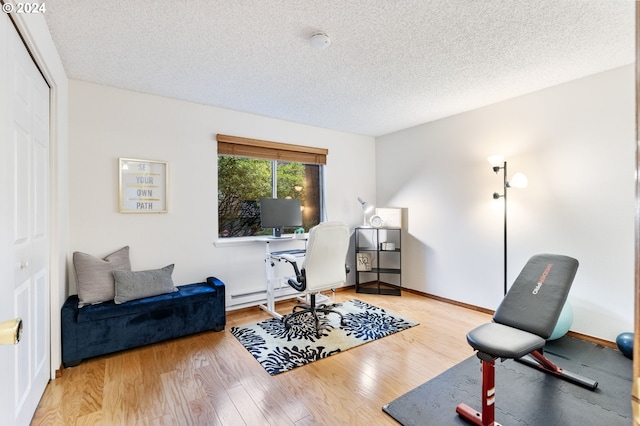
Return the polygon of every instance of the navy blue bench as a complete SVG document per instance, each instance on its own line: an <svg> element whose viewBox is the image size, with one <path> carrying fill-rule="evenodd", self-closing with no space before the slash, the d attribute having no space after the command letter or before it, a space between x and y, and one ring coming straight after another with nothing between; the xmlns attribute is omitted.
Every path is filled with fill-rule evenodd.
<svg viewBox="0 0 640 426"><path fill-rule="evenodd" d="M77 366L83 359L102 355L204 331L223 331L226 323L225 300L225 287L223 282L214 277L210 277L204 282L177 286L178 291L117 304L112 301L78 308L78 295L71 295L61 308L62 360L65 367Z"/></svg>

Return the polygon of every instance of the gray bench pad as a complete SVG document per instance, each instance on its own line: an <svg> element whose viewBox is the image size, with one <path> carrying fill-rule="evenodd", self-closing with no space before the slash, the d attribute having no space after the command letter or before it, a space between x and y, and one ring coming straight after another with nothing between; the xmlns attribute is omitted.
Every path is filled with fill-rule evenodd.
<svg viewBox="0 0 640 426"><path fill-rule="evenodd" d="M551 336L565 303L578 268L578 260L567 256L551 254L538 254L530 258L516 279L498 308L493 318L494 322L506 325L538 335L545 339Z"/></svg>
<svg viewBox="0 0 640 426"><path fill-rule="evenodd" d="M567 256L550 254L539 254L530 258L496 311L493 318L494 322L478 327L467 334L467 341L475 349L496 358L519 358L544 346L545 340L552 334L567 297L578 268L578 260Z"/></svg>
<svg viewBox="0 0 640 426"><path fill-rule="evenodd" d="M539 336L534 334L497 323L486 323L470 331L467 335L467 341L472 347L480 352L485 353L497 358L519 358L535 350L542 348L545 344L545 340Z"/></svg>

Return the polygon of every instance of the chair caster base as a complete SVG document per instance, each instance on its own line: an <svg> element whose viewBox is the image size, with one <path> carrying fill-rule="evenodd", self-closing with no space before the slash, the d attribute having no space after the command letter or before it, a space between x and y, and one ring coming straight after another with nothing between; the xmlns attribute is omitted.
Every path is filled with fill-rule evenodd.
<svg viewBox="0 0 640 426"><path fill-rule="evenodd" d="M337 314L340 318L340 326L346 326L347 322L341 313L324 305L317 306L314 302L311 306L307 305L298 305L294 306L292 313L282 317L282 321L287 331L291 329L292 325L291 321L295 318L309 313L313 318L315 322L316 337L320 338L324 329L330 328L329 326L321 324L319 313L324 317L330 314ZM315 302L314 299L312 296L312 301Z"/></svg>

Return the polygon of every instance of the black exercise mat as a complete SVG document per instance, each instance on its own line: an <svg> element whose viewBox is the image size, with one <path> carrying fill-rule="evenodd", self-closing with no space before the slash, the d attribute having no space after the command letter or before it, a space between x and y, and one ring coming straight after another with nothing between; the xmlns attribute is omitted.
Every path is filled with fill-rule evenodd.
<svg viewBox="0 0 640 426"><path fill-rule="evenodd" d="M512 360L496 361L496 421L504 425L541 425L584 426L588 425L627 426L633 423L630 397L632 382L632 362L618 351L566 336L546 344L544 355L561 368L597 381L599 386L594 392ZM381 408L402 425L435 425L440 426L469 424L457 415L455 408L460 403L465 403L476 410L481 411L481 377L480 360L473 356Z"/></svg>

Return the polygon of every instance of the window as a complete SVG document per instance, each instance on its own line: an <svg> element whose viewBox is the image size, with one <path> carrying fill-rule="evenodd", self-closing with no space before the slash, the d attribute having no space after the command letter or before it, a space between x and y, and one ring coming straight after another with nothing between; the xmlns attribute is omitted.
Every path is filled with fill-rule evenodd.
<svg viewBox="0 0 640 426"><path fill-rule="evenodd" d="M300 200L302 208L303 226L306 231L320 222L323 215L322 177L326 160L327 150L223 135L217 135L218 145L218 202L219 238L265 235L271 234L271 230L262 230L260 226L259 199L264 197L285 198L295 198Z"/></svg>

